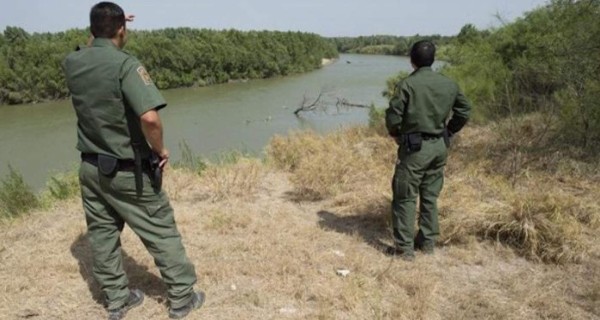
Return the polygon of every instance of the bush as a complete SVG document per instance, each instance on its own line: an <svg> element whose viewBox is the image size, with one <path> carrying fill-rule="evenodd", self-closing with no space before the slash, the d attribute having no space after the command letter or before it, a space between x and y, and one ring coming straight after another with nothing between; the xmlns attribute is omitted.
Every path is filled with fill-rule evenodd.
<svg viewBox="0 0 600 320"><path fill-rule="evenodd" d="M80 188L79 179L77 171L73 171L68 173L60 174L56 175L50 178L50 180L47 184L48 195L52 199L59 200L63 200L71 198L80 195Z"/></svg>
<svg viewBox="0 0 600 320"><path fill-rule="evenodd" d="M558 139L593 151L598 151L600 136L600 112L597 107L597 102L600 97L600 83L597 76L600 65L600 56L590 44L600 42L600 26L597 22L600 6L599 1L577 1L553 0L550 4L528 13L524 18L487 33L480 33L473 28L465 28L448 51L451 65L444 71L460 82L461 86L475 107L474 120L482 122L512 116L537 112L555 115L560 119L562 130Z"/></svg>
<svg viewBox="0 0 600 320"><path fill-rule="evenodd" d="M581 236L582 225L568 212L569 208L564 206L570 202L564 203L558 198L553 195L543 195L535 194L521 194L514 201L512 205L512 211L489 216L487 220L481 221L479 233L483 238L495 240L515 248L519 254L531 259L559 263L575 262L580 261L587 249Z"/></svg>
<svg viewBox="0 0 600 320"><path fill-rule="evenodd" d="M267 148L267 161L276 167L292 173L290 180L294 183L297 200L315 201L338 196L345 193L360 192L365 196L365 190L381 195L383 185L384 192L389 192L389 183L379 183L390 179L394 161L396 146L392 139L384 139L371 130L359 127L339 131L331 133L324 137L311 132L296 133L287 137L273 137Z"/></svg>
<svg viewBox="0 0 600 320"><path fill-rule="evenodd" d="M369 120L368 125L370 130L374 131L377 134L383 136L388 136L388 134L385 122L385 109L381 108L378 108L371 104L369 111Z"/></svg>
<svg viewBox="0 0 600 320"><path fill-rule="evenodd" d="M272 138L266 148L267 162L279 169L290 172L294 172L297 168L302 160L317 151L315 147L320 138L315 132L297 132L295 133L291 133L287 136L279 136L277 135Z"/></svg>
<svg viewBox="0 0 600 320"><path fill-rule="evenodd" d="M590 251L589 241L585 235L597 233L600 223L598 212L597 166L581 166L577 163L577 171L573 171L572 154L553 152L551 146L533 150L526 142L517 154L511 152L512 146L501 138L510 126L505 119L501 123L488 126L489 129L468 127L461 134L461 138L452 148L444 191L441 199L440 224L442 229L440 242L446 244L457 243L464 244L476 240L491 240L510 247L519 255L532 260L559 264L583 261ZM525 141L539 135L544 126L538 117L529 115L516 119L515 134L521 135ZM514 171L522 172L515 183Z"/></svg>
<svg viewBox="0 0 600 320"><path fill-rule="evenodd" d="M0 188L0 218L15 218L39 206L39 200L28 185L24 181L22 175L15 170L9 165L9 174L1 180L2 185Z"/></svg>
<svg viewBox="0 0 600 320"><path fill-rule="evenodd" d="M183 140L179 145L181 152L181 160L174 165L177 167L187 169L192 171L200 175L207 169L208 165L205 160L200 157L195 156L192 151L188 144Z"/></svg>

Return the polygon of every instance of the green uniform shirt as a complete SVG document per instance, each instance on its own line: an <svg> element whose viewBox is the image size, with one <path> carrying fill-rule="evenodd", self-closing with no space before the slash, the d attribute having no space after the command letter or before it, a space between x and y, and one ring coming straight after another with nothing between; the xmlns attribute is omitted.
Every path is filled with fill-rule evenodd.
<svg viewBox="0 0 600 320"><path fill-rule="evenodd" d="M441 134L446 126L446 122L452 110L453 114L448 127L455 134L468 121L471 106L460 90L456 82L434 71L429 67L421 67L397 85L394 94L390 100L389 107L386 111L386 125L389 132L392 136L398 136L404 134L417 132L435 135Z"/></svg>
<svg viewBox="0 0 600 320"><path fill-rule="evenodd" d="M147 156L150 149L141 130L140 116L150 110L165 107L166 103L144 68L137 59L115 46L110 39L97 38L93 41L92 46L69 54L63 63L67 84L72 96L72 100L78 119L77 131L78 135L77 149L83 153L90 153L110 155L119 159L134 159L132 144L137 144L141 146L142 156Z"/></svg>

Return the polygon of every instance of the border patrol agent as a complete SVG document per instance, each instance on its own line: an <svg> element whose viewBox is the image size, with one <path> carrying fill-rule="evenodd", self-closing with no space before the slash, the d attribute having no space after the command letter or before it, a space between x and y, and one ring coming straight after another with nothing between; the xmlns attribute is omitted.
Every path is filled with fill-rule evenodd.
<svg viewBox="0 0 600 320"><path fill-rule="evenodd" d="M432 254L436 240L439 234L437 199L442 189L449 141L449 137L461 130L468 121L471 107L455 82L431 69L435 56L435 45L429 41L418 41L411 49L410 56L414 72L398 84L386 110L386 126L390 135L395 138L398 145L398 158L392 183L393 194L392 211L393 236L396 246L388 248L387 253L398 256L405 260L410 261L414 259L414 249L421 250L425 253ZM414 234L417 197L419 198L419 229L415 238Z"/></svg>
<svg viewBox="0 0 600 320"><path fill-rule="evenodd" d="M168 290L168 299L170 303L169 317L176 319L182 318L204 303L204 293L194 291L193 287L197 281L194 267L187 257L174 218L174 212L164 191L160 190L160 174L169 157L167 149L163 147L162 125L157 111L165 107L166 103L144 68L137 59L122 50L127 40L126 21L131 21L117 4L102 1L91 9L90 17L93 39L90 46L69 54L63 65L77 118L77 148L82 154L82 161L79 173L82 197L89 237L94 259L93 273L105 296L109 319L122 319L128 310L143 303L143 293L136 289L130 291L126 275L123 269L120 236L125 223L138 235L154 259ZM152 155L156 155L154 163L150 161Z"/></svg>

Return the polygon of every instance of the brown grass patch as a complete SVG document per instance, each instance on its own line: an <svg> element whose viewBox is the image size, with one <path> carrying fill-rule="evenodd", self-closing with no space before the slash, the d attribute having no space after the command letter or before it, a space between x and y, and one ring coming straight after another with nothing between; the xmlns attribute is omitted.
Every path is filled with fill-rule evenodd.
<svg viewBox="0 0 600 320"><path fill-rule="evenodd" d="M267 160L277 168L292 172L290 179L296 186L296 193L299 200L316 201L347 193L361 190L365 193L371 192L380 193L389 193L389 189L380 187L383 176L388 174L393 167L394 158L389 151L393 149L395 144L392 139L385 139L364 128L359 127L337 131L326 136L319 136L311 132L296 133L287 137L274 137L267 148Z"/></svg>
<svg viewBox="0 0 600 320"><path fill-rule="evenodd" d="M218 201L235 198L250 199L254 198L258 193L262 179L266 172L259 159L241 158L233 163L225 163L217 165L209 165L202 173L199 183L205 186L208 190L210 198L214 201Z"/></svg>
<svg viewBox="0 0 600 320"><path fill-rule="evenodd" d="M564 211L561 203L551 196L547 195L517 199L512 205L513 211L506 214L489 215L487 221L483 221L481 227L484 231L483 238L494 239L517 249L520 254L529 258L560 263L581 261L588 249L583 242L581 234L583 227L575 218Z"/></svg>

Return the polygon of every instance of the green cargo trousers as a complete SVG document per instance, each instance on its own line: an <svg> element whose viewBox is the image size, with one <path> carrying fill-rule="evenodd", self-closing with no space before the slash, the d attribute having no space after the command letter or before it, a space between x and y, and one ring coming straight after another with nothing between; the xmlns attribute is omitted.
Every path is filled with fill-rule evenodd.
<svg viewBox="0 0 600 320"><path fill-rule="evenodd" d="M192 300L193 287L197 280L194 267L188 259L175 223L173 210L164 191L155 193L146 174L144 174L144 187L140 197L136 192L134 172L120 171L113 178L100 175L97 167L83 161L79 171L82 197L88 231L88 236L93 253L93 275L104 293L108 310L120 308L125 304L129 295L128 280L123 268L120 237L125 223L136 233L152 256L168 289L168 298L172 308L180 308Z"/></svg>
<svg viewBox="0 0 600 320"><path fill-rule="evenodd" d="M419 231L417 238L421 246L433 246L439 234L437 199L443 187L444 172L447 156L447 149L443 138L424 140L420 151L414 152L407 151L405 146L401 145L398 150L398 158L392 183L393 196L392 205L392 215L393 235L396 246L404 252L410 254L414 252L414 233L417 197L419 197L420 207L419 224Z"/></svg>

